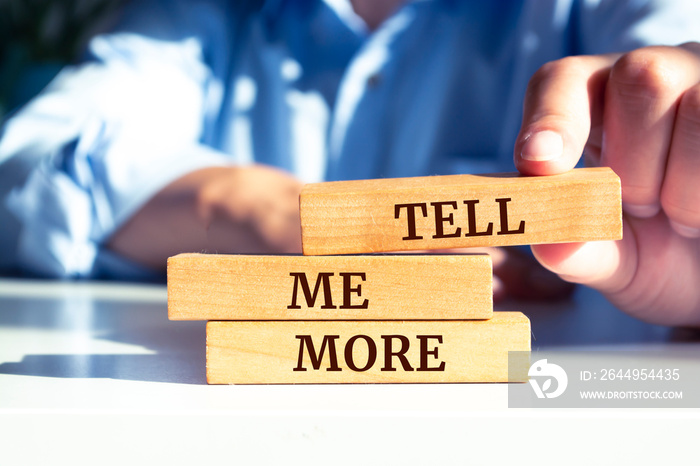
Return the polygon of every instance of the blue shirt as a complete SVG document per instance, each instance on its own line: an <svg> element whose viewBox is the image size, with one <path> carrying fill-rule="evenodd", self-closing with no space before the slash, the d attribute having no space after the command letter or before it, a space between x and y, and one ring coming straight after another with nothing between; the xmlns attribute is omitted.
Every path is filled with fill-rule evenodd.
<svg viewBox="0 0 700 466"><path fill-rule="evenodd" d="M544 63L568 55L624 51L651 44L674 45L700 37L700 3L696 1L582 0L484 1L430 0L409 2L371 34L346 0L269 0L260 11L243 11L242 2L226 1L135 1L115 32L92 39L85 63L66 68L42 94L5 123L0 139L0 179L16 184L5 202L18 221L7 218L7 209L0 209L0 265L42 276L144 278L149 273L106 250L102 245L131 215L164 186L188 172L208 166L263 163L285 168L306 182L332 180L513 170L512 149L520 124L522 100L530 76Z"/></svg>

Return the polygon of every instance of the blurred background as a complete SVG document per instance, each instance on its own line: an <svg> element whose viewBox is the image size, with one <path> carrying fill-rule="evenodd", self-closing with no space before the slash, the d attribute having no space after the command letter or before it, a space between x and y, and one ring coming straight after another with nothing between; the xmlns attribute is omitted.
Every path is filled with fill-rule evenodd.
<svg viewBox="0 0 700 466"><path fill-rule="evenodd" d="M110 25L119 9L127 0L0 0L0 120L33 97L57 74L61 67L80 58L90 37Z"/></svg>

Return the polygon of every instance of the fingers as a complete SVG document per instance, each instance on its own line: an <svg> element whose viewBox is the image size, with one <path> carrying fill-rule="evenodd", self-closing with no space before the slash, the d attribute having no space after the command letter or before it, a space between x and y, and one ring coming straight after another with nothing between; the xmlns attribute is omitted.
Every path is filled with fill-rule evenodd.
<svg viewBox="0 0 700 466"><path fill-rule="evenodd" d="M685 237L694 238L700 237L700 187L698 183L700 177L700 85L696 85L686 91L681 99L678 109L666 171L665 180L662 187L661 202L664 211L669 218L670 224L676 232Z"/></svg>
<svg viewBox="0 0 700 466"><path fill-rule="evenodd" d="M604 117L604 140L601 163L611 167L621 178L625 211L635 217L646 218L656 215L660 208L660 195L672 140L678 107L684 92L700 80L700 68L697 57L691 50L675 47L649 47L628 53L618 60L611 69L606 91ZM677 161L672 168L675 176L688 159L688 140L677 143ZM669 203L685 197L686 193L668 192ZM693 125L686 119L682 131L689 131ZM689 102L684 107L688 114L692 113Z"/></svg>
<svg viewBox="0 0 700 466"><path fill-rule="evenodd" d="M481 247L424 251L428 253L443 253L447 254L462 253L485 253L491 256L493 267L493 294L494 302L499 303L508 299L548 301L569 298L575 287L570 283L564 281L555 274L542 267L533 257L514 247Z"/></svg>
<svg viewBox="0 0 700 466"><path fill-rule="evenodd" d="M494 276L494 300L497 302L505 298L531 300L554 300L568 298L574 290L573 285L564 281L553 273L545 269L531 256L515 248L488 248L493 260Z"/></svg>
<svg viewBox="0 0 700 466"><path fill-rule="evenodd" d="M624 239L620 241L607 241L583 243L548 244L530 246L534 255L544 267L569 282L586 285L607 293L616 293L625 289L633 279L637 268L637 260L635 236L625 224Z"/></svg>
<svg viewBox="0 0 700 466"><path fill-rule="evenodd" d="M515 159L520 171L527 174L549 174L573 167L583 147L596 163L609 166L621 177L625 220L623 240L613 242L537 245L532 247L535 257L548 269L568 281L584 284L600 290L616 305L633 315L650 321L672 323L697 322L700 297L689 283L697 282L700 252L696 238L700 235L700 44L685 44L679 47L648 47L628 53L611 62L589 62L587 57L543 67L530 84L525 106L523 125L516 147ZM547 131L562 135L562 145L551 133L537 139L533 136ZM587 81L570 75L576 66Z"/></svg>
<svg viewBox="0 0 700 466"><path fill-rule="evenodd" d="M523 121L515 146L514 159L516 166L521 173L531 175L546 175L564 172L574 167L578 161L589 139L591 128L598 129L602 120L602 106L607 74L617 56L601 56L569 57L544 65L533 77L529 83L524 102Z"/></svg>

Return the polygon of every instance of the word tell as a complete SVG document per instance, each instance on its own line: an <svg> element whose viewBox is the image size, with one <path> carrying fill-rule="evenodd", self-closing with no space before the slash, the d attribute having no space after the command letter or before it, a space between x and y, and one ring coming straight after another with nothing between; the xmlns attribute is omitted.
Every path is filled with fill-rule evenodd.
<svg viewBox="0 0 700 466"><path fill-rule="evenodd" d="M448 234L445 230L445 224L454 225L454 213L445 214L444 207L450 207L453 211L459 207L457 201L442 201L440 202L431 202L430 205L434 208L435 232L432 236L433 239L444 238L453 238L462 236L462 228L458 227ZM402 209L406 209L407 227L408 234L401 240L416 240L425 238L416 233L416 210L420 210L424 218L428 216L427 203L412 203L408 204L396 204L394 218L399 219ZM479 199L462 201L467 205L467 226L465 237L488 236L493 234L493 223L489 222L484 231L477 231L476 213L475 206L479 201ZM520 221L518 229L510 230L508 226L508 216L507 203L512 200L508 198L494 199L499 205L500 229L495 233L499 235L512 234L525 234L525 221Z"/></svg>
<svg viewBox="0 0 700 466"><path fill-rule="evenodd" d="M561 175L529 177L511 173L484 175L460 175L332 182L305 185L300 198L303 253L309 255L348 254L392 251L608 240L616 240L622 237L621 187L619 178L610 168L587 168L572 170Z"/></svg>

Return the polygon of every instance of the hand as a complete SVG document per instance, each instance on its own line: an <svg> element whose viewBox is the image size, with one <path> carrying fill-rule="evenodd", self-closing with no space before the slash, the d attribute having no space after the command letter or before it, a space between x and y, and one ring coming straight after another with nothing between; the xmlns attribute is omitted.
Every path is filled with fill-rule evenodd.
<svg viewBox="0 0 700 466"><path fill-rule="evenodd" d="M423 251L424 253L453 254L461 252L468 253L486 253L491 256L493 265L493 296L496 303L509 299L522 300L534 300L547 301L565 299L571 295L574 289L574 285L562 280L555 274L545 269L531 256L514 247L486 247L483 248L445 249Z"/></svg>
<svg viewBox="0 0 700 466"><path fill-rule="evenodd" d="M493 284L494 302L498 303L507 299L548 301L566 299L573 293L574 285L562 280L555 274L545 269L533 258L524 252L512 247L500 247L496 248L484 248L484 252L488 253L492 256L494 277ZM468 252L478 252L474 248Z"/></svg>
<svg viewBox="0 0 700 466"><path fill-rule="evenodd" d="M600 290L618 307L637 317L652 322L673 325L699 325L700 319L700 44L692 43L674 47L648 47L622 55L569 57L543 66L532 78L526 94L522 127L515 146L515 164L523 174L546 175L563 172L574 167L584 149L588 164L610 166L621 177L624 218L623 239L619 241L533 246L533 252L542 264L568 281L586 284Z"/></svg>
<svg viewBox="0 0 700 466"><path fill-rule="evenodd" d="M240 253L259 254L301 253L301 233L298 198L303 184L285 172L261 164L244 167L215 167L198 170L184 176L167 186L142 207L109 241L108 247L131 260L156 270L165 270L167 257L183 252Z"/></svg>

